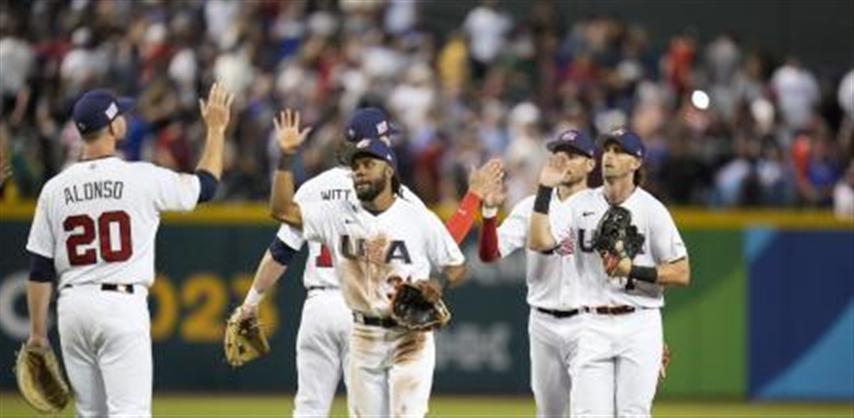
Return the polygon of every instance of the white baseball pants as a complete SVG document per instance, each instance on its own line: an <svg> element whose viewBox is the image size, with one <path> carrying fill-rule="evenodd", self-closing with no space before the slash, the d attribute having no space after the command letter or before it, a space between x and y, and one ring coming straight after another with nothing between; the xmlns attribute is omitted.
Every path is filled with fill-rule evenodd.
<svg viewBox="0 0 854 418"><path fill-rule="evenodd" d="M347 385L347 373L346 369L349 339L353 321L351 312L345 303L341 292L335 289L319 289L309 291L302 310L302 318L297 337L296 350L296 358L298 377L298 387L295 399L294 417L328 417L342 371Z"/></svg>
<svg viewBox="0 0 854 418"><path fill-rule="evenodd" d="M427 413L435 363L435 349L433 332L420 332L354 324L350 342L348 405L351 417L423 417Z"/></svg>
<svg viewBox="0 0 854 418"><path fill-rule="evenodd" d="M61 346L66 370L75 396L77 417L150 417L152 397L152 363L149 310L146 299L147 288L135 285L133 294L101 290L100 285L79 285L61 290L58 302L58 322Z"/></svg>
<svg viewBox="0 0 854 418"><path fill-rule="evenodd" d="M632 313L617 315L582 314L584 325L580 331L578 342L570 359L570 372L572 377L571 408L573 417L649 417L656 388L663 347L661 315L659 309L641 309Z"/></svg>

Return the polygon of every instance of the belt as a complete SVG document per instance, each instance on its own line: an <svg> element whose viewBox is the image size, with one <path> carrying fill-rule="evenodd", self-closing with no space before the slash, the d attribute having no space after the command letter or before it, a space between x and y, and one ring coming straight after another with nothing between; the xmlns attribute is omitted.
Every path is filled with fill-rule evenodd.
<svg viewBox="0 0 854 418"><path fill-rule="evenodd" d="M372 326L378 326L384 328L394 328L398 326L398 323L394 319L390 318L377 317L367 316L359 312L353 312L353 316L354 322L365 325Z"/></svg>
<svg viewBox="0 0 854 418"><path fill-rule="evenodd" d="M125 284L105 283L101 283L100 286L100 290L105 291L111 291L130 294L134 293L134 284ZM72 288L74 285L69 284L62 287L64 288Z"/></svg>
<svg viewBox="0 0 854 418"><path fill-rule="evenodd" d="M637 310L632 306L622 305L620 306L604 306L592 307L586 306L566 311L554 310L537 307L535 308L537 311L551 315L557 318L568 318L581 313L594 313L602 315L621 315L631 313Z"/></svg>
<svg viewBox="0 0 854 418"><path fill-rule="evenodd" d="M336 290L340 289L336 286L310 286L305 289L309 292L315 290Z"/></svg>
<svg viewBox="0 0 854 418"><path fill-rule="evenodd" d="M130 294L134 294L134 286L131 284L121 284L103 283L100 287L102 291L112 291Z"/></svg>

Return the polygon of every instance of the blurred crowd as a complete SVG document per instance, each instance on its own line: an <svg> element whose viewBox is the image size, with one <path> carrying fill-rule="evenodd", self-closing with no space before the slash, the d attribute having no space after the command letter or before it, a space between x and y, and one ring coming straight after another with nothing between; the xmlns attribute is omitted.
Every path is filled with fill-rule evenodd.
<svg viewBox="0 0 854 418"><path fill-rule="evenodd" d="M647 151L645 187L667 203L678 205L836 207L841 213L854 214L854 69L846 74L817 75L794 57L778 57L745 45L729 34L704 34L705 42L691 29L672 35L666 45L653 45L647 28L609 16L578 17L570 26L560 20L557 1L537 0L525 16L512 16L490 2L474 3L453 31L440 31L423 24L425 4L413 1L143 0L35 0L5 3L0 12L0 84L2 116L0 139L11 152L14 175L3 195L33 198L47 179L78 158L81 140L69 118L71 105L84 90L104 86L139 99L121 150L128 160L146 160L179 170L192 171L204 135L198 107L199 94L216 78L238 95L226 156L226 172L218 200L265 200L278 153L271 136L273 114L285 107L298 108L314 130L301 153L298 176L302 181L335 163L334 143L342 138L342 125L354 108L370 105L386 108L401 131L396 140L403 180L431 205L455 201L464 189L468 170L493 156L502 156L508 168L508 205L532 192L539 170L547 156L543 143L569 127L594 135L627 125L646 140Z"/></svg>

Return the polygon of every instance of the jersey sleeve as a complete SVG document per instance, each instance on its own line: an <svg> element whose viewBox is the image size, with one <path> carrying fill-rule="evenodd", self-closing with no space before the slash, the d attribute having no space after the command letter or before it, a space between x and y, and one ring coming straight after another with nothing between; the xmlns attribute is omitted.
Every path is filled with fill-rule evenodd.
<svg viewBox="0 0 854 418"><path fill-rule="evenodd" d="M650 215L650 243L652 256L657 264L672 262L687 256L687 251L681 236L670 214L664 206L659 204L655 208Z"/></svg>
<svg viewBox="0 0 854 418"><path fill-rule="evenodd" d="M428 258L433 266L439 267L450 266L458 266L464 263L465 259L458 245L443 224L435 214L425 209L428 226L427 230L428 236L427 250L428 254Z"/></svg>
<svg viewBox="0 0 854 418"><path fill-rule="evenodd" d="M55 238L50 225L49 204L47 197L48 193L43 190L38 200L26 247L27 251L44 257L53 259L55 250Z"/></svg>
<svg viewBox="0 0 854 418"><path fill-rule="evenodd" d="M282 224L276 234L276 237L285 244L291 248L299 250L303 245L305 241L303 237L303 233L297 229L291 226L286 224Z"/></svg>
<svg viewBox="0 0 854 418"><path fill-rule="evenodd" d="M406 186L402 184L401 191L402 197L407 201L421 208L427 209L427 208L423 201L410 189Z"/></svg>
<svg viewBox="0 0 854 418"><path fill-rule="evenodd" d="M155 209L159 211L188 211L194 209L197 203L201 187L198 177L194 174L178 173L174 171L152 165L150 165L150 185L151 183Z"/></svg>
<svg viewBox="0 0 854 418"><path fill-rule="evenodd" d="M521 248L525 248L527 243L532 203L531 199L526 199L519 202L501 224L498 229L498 247L501 257L506 257Z"/></svg>

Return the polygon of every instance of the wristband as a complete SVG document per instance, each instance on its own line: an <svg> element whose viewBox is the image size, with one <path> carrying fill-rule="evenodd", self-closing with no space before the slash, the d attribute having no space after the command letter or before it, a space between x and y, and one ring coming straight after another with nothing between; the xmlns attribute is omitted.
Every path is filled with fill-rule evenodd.
<svg viewBox="0 0 854 418"><path fill-rule="evenodd" d="M249 291L244 301L244 305L250 306L254 308L260 303L264 296L264 294L257 291L253 285Z"/></svg>
<svg viewBox="0 0 854 418"><path fill-rule="evenodd" d="M499 210L498 207L493 207L483 206L481 210L483 219L484 218L495 218L497 215Z"/></svg>
<svg viewBox="0 0 854 418"><path fill-rule="evenodd" d="M277 168L278 170L283 171L287 171L291 169L294 154L281 153Z"/></svg>
<svg viewBox="0 0 854 418"><path fill-rule="evenodd" d="M553 188L541 185L539 185L533 207L533 211L543 214L548 214L550 202L552 194Z"/></svg>
<svg viewBox="0 0 854 418"><path fill-rule="evenodd" d="M651 267L632 265L628 277L634 279L650 283L656 283L658 279L658 273L656 267Z"/></svg>

